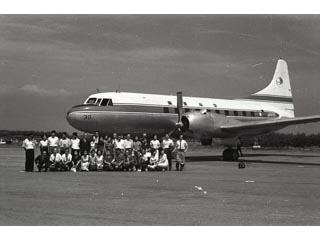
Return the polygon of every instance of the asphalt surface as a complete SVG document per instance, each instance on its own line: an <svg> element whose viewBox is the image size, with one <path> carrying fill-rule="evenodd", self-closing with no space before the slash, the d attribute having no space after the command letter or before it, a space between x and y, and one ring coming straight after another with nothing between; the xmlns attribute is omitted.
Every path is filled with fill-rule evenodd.
<svg viewBox="0 0 320 240"><path fill-rule="evenodd" d="M75 173L69 172L27 173L22 171L24 166L24 153L21 149L13 148L0 148L0 225L320 225L320 153L311 153L292 151L245 151L247 164L246 169L238 169L237 163L222 161L219 155L221 150L203 150L190 152L185 172L79 172Z"/></svg>

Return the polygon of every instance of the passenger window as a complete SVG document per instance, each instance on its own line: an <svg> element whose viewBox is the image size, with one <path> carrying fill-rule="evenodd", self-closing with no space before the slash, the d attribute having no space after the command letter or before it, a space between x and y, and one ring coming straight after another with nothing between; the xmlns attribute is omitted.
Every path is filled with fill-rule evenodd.
<svg viewBox="0 0 320 240"><path fill-rule="evenodd" d="M220 110L215 110L215 113L220 114Z"/></svg>
<svg viewBox="0 0 320 240"><path fill-rule="evenodd" d="M251 112L251 116L254 117L255 115L255 113L253 112Z"/></svg>
<svg viewBox="0 0 320 240"><path fill-rule="evenodd" d="M246 113L246 111L242 111L242 115L244 116L248 115Z"/></svg>
<svg viewBox="0 0 320 240"><path fill-rule="evenodd" d="M95 103L97 99L95 98L89 98L86 103L87 104L95 104Z"/></svg>
<svg viewBox="0 0 320 240"><path fill-rule="evenodd" d="M227 110L224 111L224 112L227 117L229 115L229 111Z"/></svg>
<svg viewBox="0 0 320 240"><path fill-rule="evenodd" d="M236 111L234 111L234 116L238 116L238 112Z"/></svg>
<svg viewBox="0 0 320 240"><path fill-rule="evenodd" d="M162 108L164 109L164 113L169 113L169 108L167 107Z"/></svg>

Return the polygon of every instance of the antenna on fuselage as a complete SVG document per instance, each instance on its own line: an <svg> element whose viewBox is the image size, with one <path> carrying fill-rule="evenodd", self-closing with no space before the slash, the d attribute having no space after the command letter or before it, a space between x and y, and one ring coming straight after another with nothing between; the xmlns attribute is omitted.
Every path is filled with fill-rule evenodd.
<svg viewBox="0 0 320 240"><path fill-rule="evenodd" d="M116 89L116 93L120 93L120 84L118 84L118 88Z"/></svg>

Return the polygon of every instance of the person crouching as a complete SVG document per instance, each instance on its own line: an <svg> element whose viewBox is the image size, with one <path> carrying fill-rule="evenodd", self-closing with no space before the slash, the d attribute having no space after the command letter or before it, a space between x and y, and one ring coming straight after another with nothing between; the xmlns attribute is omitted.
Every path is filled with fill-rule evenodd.
<svg viewBox="0 0 320 240"><path fill-rule="evenodd" d="M155 171L156 169L157 163L158 165L159 157L158 150L154 149L153 149L151 151L150 163L147 168L150 171Z"/></svg>
<svg viewBox="0 0 320 240"><path fill-rule="evenodd" d="M160 151L159 160L156 166L156 170L159 171L164 171L168 170L169 164L169 162L166 154L164 149L161 149Z"/></svg>
<svg viewBox="0 0 320 240"><path fill-rule="evenodd" d="M97 167L96 156L95 149L93 149L90 151L89 160L89 171L97 171Z"/></svg>
<svg viewBox="0 0 320 240"><path fill-rule="evenodd" d="M88 172L89 170L89 158L87 150L84 150L83 155L81 157L81 161L78 162L79 165L80 163L80 169L81 171L85 171Z"/></svg>
<svg viewBox="0 0 320 240"><path fill-rule="evenodd" d="M102 171L103 169L103 165L104 167L103 162L104 159L103 158L102 152L99 148L96 155L96 161L97 171Z"/></svg>
<svg viewBox="0 0 320 240"><path fill-rule="evenodd" d="M132 157L132 152L130 150L126 150L125 153L125 157L124 161L123 170L128 171L134 171L136 170L133 155Z"/></svg>
<svg viewBox="0 0 320 240"><path fill-rule="evenodd" d="M53 152L50 156L50 168L49 166L50 171L62 171L62 157L58 151L57 147L53 148Z"/></svg>
<svg viewBox="0 0 320 240"><path fill-rule="evenodd" d="M64 151L66 151L62 154L61 159L62 157L61 166L62 170L66 171L70 171L70 170L73 166L72 156L70 152L69 153L69 148L65 148Z"/></svg>
<svg viewBox="0 0 320 240"><path fill-rule="evenodd" d="M35 159L35 162L39 172L43 169L44 169L46 173L50 165L50 161L49 156L47 152L48 151L43 149L41 154Z"/></svg>

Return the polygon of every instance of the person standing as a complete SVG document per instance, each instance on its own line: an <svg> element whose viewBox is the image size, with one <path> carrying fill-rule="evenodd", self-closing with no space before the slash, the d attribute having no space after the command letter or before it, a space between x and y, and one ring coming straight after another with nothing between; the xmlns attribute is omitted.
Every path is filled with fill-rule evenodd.
<svg viewBox="0 0 320 240"><path fill-rule="evenodd" d="M162 147L164 151L164 152L166 155L168 162L168 167L169 171L171 171L172 165L172 151L174 147L174 144L172 138L171 140L168 134L166 134L162 142Z"/></svg>
<svg viewBox="0 0 320 240"><path fill-rule="evenodd" d="M125 150L129 150L131 152L133 148L133 140L131 139L131 135L129 134L127 134L126 139L123 140L123 145Z"/></svg>
<svg viewBox="0 0 320 240"><path fill-rule="evenodd" d="M25 171L28 172L33 172L34 168L34 151L36 144L35 140L34 140L32 135L28 135L28 136L23 142L22 147L24 148L25 152Z"/></svg>
<svg viewBox="0 0 320 240"><path fill-rule="evenodd" d="M60 152L61 155L65 153L66 149L70 150L67 152L70 152L71 140L67 137L67 133L65 132L63 132L62 135L62 137L59 142Z"/></svg>
<svg viewBox="0 0 320 240"><path fill-rule="evenodd" d="M158 151L161 145L159 139L158 141L157 135L154 135L153 140L150 141L150 145L151 151L155 151L155 153L157 156L158 158L159 154L159 151Z"/></svg>
<svg viewBox="0 0 320 240"><path fill-rule="evenodd" d="M45 151L48 153L48 140L46 135L43 135L43 136L39 143L40 150L41 156L44 150Z"/></svg>
<svg viewBox="0 0 320 240"><path fill-rule="evenodd" d="M60 139L56 136L56 132L57 131L53 130L51 131L51 135L48 139L48 148L49 154L52 154L54 149L54 148L58 148L59 140Z"/></svg>
<svg viewBox="0 0 320 240"><path fill-rule="evenodd" d="M182 171L185 165L185 155L188 149L188 145L186 141L183 139L183 135L180 135L179 140L177 140L175 148L175 150L177 153L176 161L177 159L176 166L176 170L178 171Z"/></svg>
<svg viewBox="0 0 320 240"><path fill-rule="evenodd" d="M73 132L71 142L71 154L74 155L74 151L78 151L79 153L80 149L80 138L79 140L78 136L76 132Z"/></svg>
<svg viewBox="0 0 320 240"><path fill-rule="evenodd" d="M87 134L84 134L83 138L80 141L80 154L78 155L82 155L84 154L84 150L85 151L89 152L90 150L90 142L87 137Z"/></svg>

